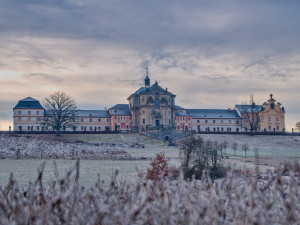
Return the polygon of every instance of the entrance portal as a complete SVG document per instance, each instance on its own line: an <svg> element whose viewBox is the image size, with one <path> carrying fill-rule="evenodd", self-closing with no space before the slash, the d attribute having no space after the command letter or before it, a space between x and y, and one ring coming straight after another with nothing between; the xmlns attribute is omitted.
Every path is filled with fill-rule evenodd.
<svg viewBox="0 0 300 225"><path fill-rule="evenodd" d="M156 120L156 126L159 126L160 125L160 121L158 120Z"/></svg>

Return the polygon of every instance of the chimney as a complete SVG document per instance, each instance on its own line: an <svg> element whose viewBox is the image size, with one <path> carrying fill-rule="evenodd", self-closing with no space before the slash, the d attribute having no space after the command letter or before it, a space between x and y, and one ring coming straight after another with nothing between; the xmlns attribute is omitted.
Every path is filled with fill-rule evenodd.
<svg viewBox="0 0 300 225"><path fill-rule="evenodd" d="M231 110L231 108L228 108L228 112L232 111Z"/></svg>
<svg viewBox="0 0 300 225"><path fill-rule="evenodd" d="M166 88L166 91L168 91L168 88Z"/></svg>

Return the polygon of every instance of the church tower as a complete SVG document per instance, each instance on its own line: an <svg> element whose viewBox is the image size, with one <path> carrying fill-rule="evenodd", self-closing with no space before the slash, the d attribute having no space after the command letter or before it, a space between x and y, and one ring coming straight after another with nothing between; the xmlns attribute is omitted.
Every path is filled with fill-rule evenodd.
<svg viewBox="0 0 300 225"><path fill-rule="evenodd" d="M145 88L147 88L147 90L150 86L150 80L148 71L148 67L146 67L146 73L145 84Z"/></svg>

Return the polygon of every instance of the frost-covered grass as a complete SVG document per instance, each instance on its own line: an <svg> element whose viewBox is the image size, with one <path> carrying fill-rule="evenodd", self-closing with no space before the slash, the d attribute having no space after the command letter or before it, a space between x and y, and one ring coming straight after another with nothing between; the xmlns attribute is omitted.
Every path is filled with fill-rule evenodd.
<svg viewBox="0 0 300 225"><path fill-rule="evenodd" d="M253 136L247 135L237 135L217 134L200 134L200 136L204 139L217 140L221 142L227 140L225 141L232 142L237 142L240 147L243 143L248 143L251 150L256 148L264 150L265 149L276 149L280 150L291 149L299 149L300 151L300 136L294 136L272 135L257 135Z"/></svg>
<svg viewBox="0 0 300 225"><path fill-rule="evenodd" d="M128 159L133 158L126 151L126 149L133 148L141 148L142 146L137 144L119 143L89 143L81 141L75 141L71 142L61 139L56 139L43 137L39 136L17 135L10 135L0 134L0 158L13 158L22 159L26 158L31 159L36 158L47 159L51 158L70 159L82 158L85 159Z"/></svg>
<svg viewBox="0 0 300 225"><path fill-rule="evenodd" d="M138 158L144 157L147 158L154 158L156 154L163 152L167 158L178 158L179 154L179 148L175 146L170 146L162 141L148 137L136 134L100 134L102 135L96 134L87 134L85 135L63 135L62 138L66 140L70 140L74 141L79 140L87 142L98 143L114 143L135 144L139 144L143 146L143 148L130 148L125 150L132 156Z"/></svg>
<svg viewBox="0 0 300 225"><path fill-rule="evenodd" d="M12 176L7 186L0 188L0 224L122 224L202 224L206 225L217 224L262 224L299 224L300 216L300 165L287 165L279 167L276 171L262 174L252 174L245 171L229 171L225 179L216 180L213 184L209 179L186 181L181 178L174 180L167 179L154 182L146 179L142 176L134 182L130 183L126 181L120 182L112 181L109 187L104 187L99 179L91 188L82 187L79 181L79 163L64 177L58 174L60 170L55 170L56 175L49 185L43 182L44 173L41 168L36 180L25 188L19 188L17 181Z"/></svg>
<svg viewBox="0 0 300 225"><path fill-rule="evenodd" d="M150 166L150 161L142 160L128 161L130 160L81 160L80 183L86 187L91 187L97 180L97 174L100 174L101 179L105 181L105 186L108 186L113 174L115 170L119 171L118 181L124 179L125 179L129 182L134 182L137 178L137 171L146 171ZM43 180L47 183L48 180L53 177L53 160L25 159L21 159L17 160L13 159L2 159L0 162L0 186L5 186L8 182L10 174L13 173L21 187L26 187L31 180L35 179L37 173L37 169L43 162L47 163L45 165ZM57 159L55 161L59 170L63 175L75 164L76 160L65 160Z"/></svg>
<svg viewBox="0 0 300 225"><path fill-rule="evenodd" d="M268 157L272 158L275 157L279 158L300 157L300 136L273 136L263 135L259 136L239 135L217 134L199 134L205 140L209 140L221 142L227 141L229 145L227 149L229 155L234 155L234 153L231 149L230 144L234 142L238 143L238 148L236 152L236 156L244 157L242 146L245 142L249 145L249 149L247 153L247 157L254 158L254 150L257 149L260 157ZM81 140L89 142L116 143L139 143L144 145L145 149L130 149L128 152L135 157L150 157L154 158L156 153L165 152L166 157L178 157L179 147L170 147L165 143L161 141L136 134L106 134L102 135L94 134L88 134L86 135L66 135L62 137L67 140Z"/></svg>

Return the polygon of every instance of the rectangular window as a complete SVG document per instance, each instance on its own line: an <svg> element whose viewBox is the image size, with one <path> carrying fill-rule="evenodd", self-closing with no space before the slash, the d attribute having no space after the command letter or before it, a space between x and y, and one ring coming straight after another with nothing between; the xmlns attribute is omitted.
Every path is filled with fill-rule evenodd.
<svg viewBox="0 0 300 225"><path fill-rule="evenodd" d="M231 123L231 120L229 120L229 123Z"/></svg>
<svg viewBox="0 0 300 225"><path fill-rule="evenodd" d="M268 121L271 121L271 117L268 117Z"/></svg>
<svg viewBox="0 0 300 225"><path fill-rule="evenodd" d="M90 127L90 131L94 130L92 129L94 128Z"/></svg>
<svg viewBox="0 0 300 225"><path fill-rule="evenodd" d="M208 120L205 120L205 123L208 123Z"/></svg>
<svg viewBox="0 0 300 225"><path fill-rule="evenodd" d="M18 121L21 121L22 117L18 117Z"/></svg>
<svg viewBox="0 0 300 225"><path fill-rule="evenodd" d="M101 130L101 127L98 127L98 130Z"/></svg>
<svg viewBox="0 0 300 225"><path fill-rule="evenodd" d="M28 115L31 115L31 111L28 111Z"/></svg>
<svg viewBox="0 0 300 225"><path fill-rule="evenodd" d="M90 122L92 122L92 118L90 118Z"/></svg>
<svg viewBox="0 0 300 225"><path fill-rule="evenodd" d="M221 128L221 131L224 131L224 128Z"/></svg>
<svg viewBox="0 0 300 225"><path fill-rule="evenodd" d="M279 131L279 126L276 126L276 130Z"/></svg>
<svg viewBox="0 0 300 225"><path fill-rule="evenodd" d="M223 120L221 120L221 123L223 123Z"/></svg>
<svg viewBox="0 0 300 225"><path fill-rule="evenodd" d="M40 112L39 111L35 112L37 113L38 116Z"/></svg>
<svg viewBox="0 0 300 225"><path fill-rule="evenodd" d="M101 119L98 119L98 122L101 122Z"/></svg>
<svg viewBox="0 0 300 225"><path fill-rule="evenodd" d="M198 121L197 119L197 123L200 123L199 119Z"/></svg>
<svg viewBox="0 0 300 225"><path fill-rule="evenodd" d="M107 122L109 122L109 119L107 119Z"/></svg>
<svg viewBox="0 0 300 225"><path fill-rule="evenodd" d="M280 118L276 117L276 121L279 121L279 119Z"/></svg>
<svg viewBox="0 0 300 225"><path fill-rule="evenodd" d="M81 126L81 130L84 130L84 128L85 127Z"/></svg>
<svg viewBox="0 0 300 225"><path fill-rule="evenodd" d="M36 121L40 121L40 118L39 117L35 118L38 120Z"/></svg>
<svg viewBox="0 0 300 225"><path fill-rule="evenodd" d="M39 130L39 126L37 126L37 130Z"/></svg>
<svg viewBox="0 0 300 225"><path fill-rule="evenodd" d="M145 119L143 119L143 124L145 124Z"/></svg>
<svg viewBox="0 0 300 225"><path fill-rule="evenodd" d="M48 130L48 127L45 127L46 130Z"/></svg>
<svg viewBox="0 0 300 225"><path fill-rule="evenodd" d="M31 117L28 117L28 121L31 121Z"/></svg>
<svg viewBox="0 0 300 225"><path fill-rule="evenodd" d="M28 125L27 130L30 130L30 126L29 127Z"/></svg>
<svg viewBox="0 0 300 225"><path fill-rule="evenodd" d="M216 128L213 128L213 131L216 131Z"/></svg>
<svg viewBox="0 0 300 225"><path fill-rule="evenodd" d="M213 120L213 123L215 123L215 120Z"/></svg>
<svg viewBox="0 0 300 225"><path fill-rule="evenodd" d="M268 126L269 131L271 131L271 126Z"/></svg>
<svg viewBox="0 0 300 225"><path fill-rule="evenodd" d="M18 111L18 115L21 115L21 111Z"/></svg>
<svg viewBox="0 0 300 225"><path fill-rule="evenodd" d="M81 122L84 122L84 120L85 119L81 118Z"/></svg>

